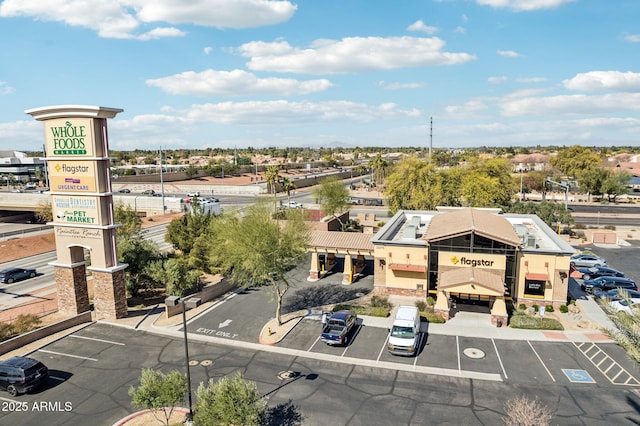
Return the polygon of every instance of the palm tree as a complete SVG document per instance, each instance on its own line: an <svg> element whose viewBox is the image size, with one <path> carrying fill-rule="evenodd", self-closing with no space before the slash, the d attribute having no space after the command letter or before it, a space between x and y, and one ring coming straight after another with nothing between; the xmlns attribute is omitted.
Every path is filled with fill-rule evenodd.
<svg viewBox="0 0 640 426"><path fill-rule="evenodd" d="M291 192L292 191L296 189L296 185L295 184L291 179L287 177L283 177L280 182L282 189L287 192L287 199L289 207L291 202L290 198Z"/></svg>
<svg viewBox="0 0 640 426"><path fill-rule="evenodd" d="M380 153L377 153L375 158L371 161L371 166L374 172L376 187L383 182L384 178L385 171L388 166L388 162L382 157Z"/></svg>
<svg viewBox="0 0 640 426"><path fill-rule="evenodd" d="M279 180L279 167L276 165L272 165L267 167L265 175L269 192L273 193L275 199L276 193L276 184Z"/></svg>

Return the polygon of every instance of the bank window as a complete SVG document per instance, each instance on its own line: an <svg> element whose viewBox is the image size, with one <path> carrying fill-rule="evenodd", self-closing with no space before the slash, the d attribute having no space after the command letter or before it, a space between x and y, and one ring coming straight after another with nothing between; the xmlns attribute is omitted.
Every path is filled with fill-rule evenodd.
<svg viewBox="0 0 640 426"><path fill-rule="evenodd" d="M543 298L544 296L546 281L534 280L525 280L525 286L524 290L525 296L527 296Z"/></svg>

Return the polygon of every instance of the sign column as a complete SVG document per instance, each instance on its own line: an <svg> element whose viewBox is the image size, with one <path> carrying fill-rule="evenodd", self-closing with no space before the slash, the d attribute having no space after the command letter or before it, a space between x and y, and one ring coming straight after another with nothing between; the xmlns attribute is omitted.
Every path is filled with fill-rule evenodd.
<svg viewBox="0 0 640 426"><path fill-rule="evenodd" d="M32 109L24 112L44 123L47 166L50 185L53 221L56 243L57 260L53 263L58 294L59 311L72 315L87 311L90 307L85 269L91 272L93 278L95 315L97 319L115 319L127 316L125 280L125 269L128 264L118 264L116 246L116 228L120 225L115 223L108 152L107 119L112 118L124 110L94 106L63 105ZM90 266L86 267L89 254Z"/></svg>

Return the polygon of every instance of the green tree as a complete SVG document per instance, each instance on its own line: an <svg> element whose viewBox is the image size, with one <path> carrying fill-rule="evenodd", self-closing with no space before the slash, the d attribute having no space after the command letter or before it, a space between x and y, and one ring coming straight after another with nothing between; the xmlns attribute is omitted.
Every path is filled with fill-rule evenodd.
<svg viewBox="0 0 640 426"><path fill-rule="evenodd" d="M275 198L277 191L276 185L279 180L279 166L273 165L267 167L265 174L268 190L269 193L273 193Z"/></svg>
<svg viewBox="0 0 640 426"><path fill-rule="evenodd" d="M550 162L552 166L558 169L567 176L580 179L585 172L593 168L600 168L602 165L602 161L599 154L595 153L588 148L577 145L565 149L559 150L556 156L551 158Z"/></svg>
<svg viewBox="0 0 640 426"><path fill-rule="evenodd" d="M423 160L410 156L397 163L388 177L386 186L385 195L388 201L390 211L394 213L399 210L405 209L410 210L433 210L436 206L441 205L443 198L443 188L444 182L440 173L436 170L434 166Z"/></svg>
<svg viewBox="0 0 640 426"><path fill-rule="evenodd" d="M604 181L607 179L608 174L607 170L602 167L593 167L588 169L581 173L579 184L580 190L584 193L589 193L589 202L591 195L601 195L602 193Z"/></svg>
<svg viewBox="0 0 640 426"><path fill-rule="evenodd" d="M266 412L266 399L259 394L256 383L243 379L242 374L238 373L230 377L223 377L217 382L210 378L207 385L201 383L196 392L197 400L194 421L194 425L230 425L257 426L261 418Z"/></svg>
<svg viewBox="0 0 640 426"><path fill-rule="evenodd" d="M211 261L221 273L226 274L231 281L245 288L260 285L270 285L277 303L276 316L278 323L282 325L281 314L282 301L290 285L285 273L306 257L310 232L304 220L304 211L300 209L293 209L286 212L287 221L278 221L272 218L272 210L267 203L261 202L246 208L244 217L225 215L213 223L214 231L210 240L211 248Z"/></svg>
<svg viewBox="0 0 640 426"><path fill-rule="evenodd" d="M141 373L140 384L138 387L130 386L128 393L132 400L132 404L137 407L151 410L155 418L166 425L168 425L174 408L184 402L187 390L187 384L186 379L182 374L177 371L173 371L166 375L159 371L144 368Z"/></svg>
<svg viewBox="0 0 640 426"><path fill-rule="evenodd" d="M283 177L281 180L281 185L283 190L287 192L287 197L288 205L290 205L291 190L292 191L293 191L297 188L295 184L291 179L287 177Z"/></svg>
<svg viewBox="0 0 640 426"><path fill-rule="evenodd" d="M549 226L553 228L557 223L565 224L569 226L575 223L570 211L567 211L563 205L549 201L537 202L532 202L516 202L507 210L512 213L525 214L535 214Z"/></svg>
<svg viewBox="0 0 640 426"><path fill-rule="evenodd" d="M607 176L602 185L602 193L607 195L609 202L615 202L618 196L628 193L633 175L626 170L617 170L608 172Z"/></svg>
<svg viewBox="0 0 640 426"><path fill-rule="evenodd" d="M166 241L172 243L176 249L187 255L189 255L198 237L204 234L215 216L209 212L205 213L203 207L194 199L191 211L178 218L172 220L169 225L165 237Z"/></svg>
<svg viewBox="0 0 640 426"><path fill-rule="evenodd" d="M127 291L130 296L137 296L142 289L149 288L153 285L153 281L146 271L146 266L162 257L156 244L151 241L137 237L129 238L119 242L117 247L118 255L118 260L123 263L129 264L125 271L125 282Z"/></svg>
<svg viewBox="0 0 640 426"><path fill-rule="evenodd" d="M164 286L166 295L181 297L189 293L189 290L197 290L200 283L200 272L190 269L186 259L179 257L163 259L156 260L148 264L145 269L145 273L156 283L155 287Z"/></svg>
<svg viewBox="0 0 640 426"><path fill-rule="evenodd" d="M471 166L468 170L463 171L461 186L461 194L467 205L475 207L490 207L505 206L509 205L513 197L518 190L518 186L512 176L509 162L503 159L497 158L482 161L478 159L472 161Z"/></svg>
<svg viewBox="0 0 640 426"><path fill-rule="evenodd" d="M36 220L40 223L45 223L52 222L53 220L52 207L50 202L41 202L38 206L36 213L35 211L35 216Z"/></svg>
<svg viewBox="0 0 640 426"><path fill-rule="evenodd" d="M640 308L633 308L630 316L627 312L621 311L617 311L610 305L609 300L605 299L601 302L601 306L615 326L615 328L610 328L604 331L625 350L631 358L640 364ZM622 297L627 301L628 306L632 305L628 297L628 293Z"/></svg>
<svg viewBox="0 0 640 426"><path fill-rule="evenodd" d="M372 160L370 165L373 171L373 175L374 181L376 185L380 185L384 182L386 169L389 167L389 163L384 159L380 153L377 153L373 160Z"/></svg>
<svg viewBox="0 0 640 426"><path fill-rule="evenodd" d="M332 176L320 181L320 185L313 188L312 193L321 205L322 211L327 215L337 217L337 213L343 213L349 206L349 191L338 177Z"/></svg>
<svg viewBox="0 0 640 426"><path fill-rule="evenodd" d="M118 241L134 237L136 235L140 232L142 221L141 219L131 206L126 206L121 202L115 204L114 215L115 222L120 224L121 226L116 229L116 234Z"/></svg>

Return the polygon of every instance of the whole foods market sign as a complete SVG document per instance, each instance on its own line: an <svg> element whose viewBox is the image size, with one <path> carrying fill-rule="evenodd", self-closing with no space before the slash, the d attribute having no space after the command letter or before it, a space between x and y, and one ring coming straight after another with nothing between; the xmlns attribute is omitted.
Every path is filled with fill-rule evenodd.
<svg viewBox="0 0 640 426"><path fill-rule="evenodd" d="M52 119L44 122L45 128L45 137L47 149L47 156L57 156L86 157L94 156L94 129L93 120L89 118L65 118L63 119Z"/></svg>

